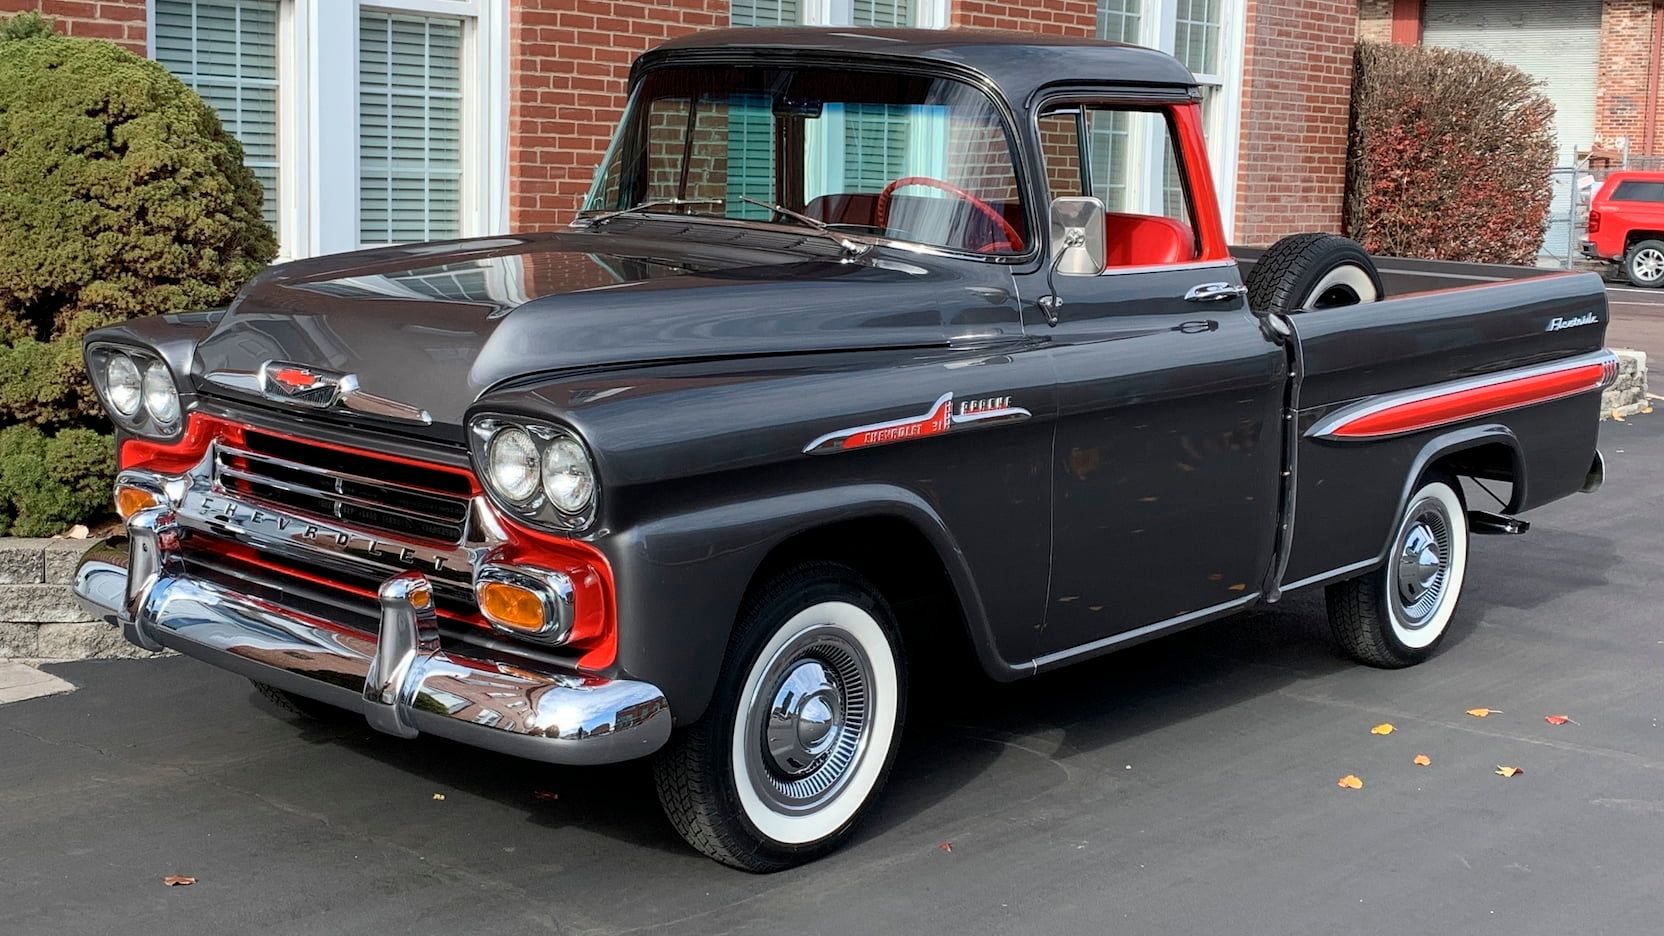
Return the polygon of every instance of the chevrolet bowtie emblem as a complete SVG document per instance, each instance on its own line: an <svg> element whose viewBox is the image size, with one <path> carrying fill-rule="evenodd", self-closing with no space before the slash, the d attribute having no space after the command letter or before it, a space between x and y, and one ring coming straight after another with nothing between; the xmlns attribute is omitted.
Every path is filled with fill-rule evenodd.
<svg viewBox="0 0 1664 936"><path fill-rule="evenodd" d="M431 416L425 411L412 405L370 394L360 389L357 376L290 362L273 360L265 362L255 376L255 385L262 395L273 401L320 409L341 408L386 418L431 424ZM230 375L209 375L211 379Z"/></svg>

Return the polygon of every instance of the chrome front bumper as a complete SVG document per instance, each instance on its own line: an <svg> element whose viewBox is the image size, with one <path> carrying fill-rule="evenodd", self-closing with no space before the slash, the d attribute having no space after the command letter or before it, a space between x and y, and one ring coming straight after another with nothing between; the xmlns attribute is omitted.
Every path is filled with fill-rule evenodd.
<svg viewBox="0 0 1664 936"><path fill-rule="evenodd" d="M472 657L441 649L429 581L417 571L395 574L381 585L378 636L300 614L183 574L177 553L179 530L170 511L157 507L130 518L125 550L117 540L91 548L78 566L73 589L86 612L122 630L129 641L148 650L171 649L290 692L364 714L371 727L405 738L425 732L475 746L546 763L601 764L641 757L661 748L671 733L671 712L661 691L649 684Z"/></svg>

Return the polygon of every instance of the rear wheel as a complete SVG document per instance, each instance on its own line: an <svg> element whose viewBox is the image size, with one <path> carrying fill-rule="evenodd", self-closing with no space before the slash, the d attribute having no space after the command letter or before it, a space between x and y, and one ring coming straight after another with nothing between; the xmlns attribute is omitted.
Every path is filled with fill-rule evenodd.
<svg viewBox="0 0 1664 936"><path fill-rule="evenodd" d="M1465 576L1469 532L1464 504L1454 480L1441 477L1426 479L1409 501L1394 534L1393 545L1385 566L1368 575L1328 587L1327 604L1332 633L1338 645L1359 662L1388 669L1413 665L1430 657L1445 635L1459 599Z"/></svg>
<svg viewBox="0 0 1664 936"><path fill-rule="evenodd" d="M1664 241L1656 240L1644 240L1633 244L1625 255L1624 272L1629 282L1637 287L1652 288L1664 286Z"/></svg>
<svg viewBox="0 0 1664 936"><path fill-rule="evenodd" d="M1283 238L1266 251L1255 264L1247 280L1249 305L1257 311L1288 314L1378 301L1384 294L1382 283L1372 260L1359 244L1338 234L1306 233Z"/></svg>
<svg viewBox="0 0 1664 936"><path fill-rule="evenodd" d="M905 666L893 615L879 592L853 569L829 563L810 563L783 574L749 600L742 614L711 706L700 722L681 730L655 761L655 779L661 803L671 822L691 845L721 863L752 872L776 871L817 858L840 846L884 784L897 748L905 706Z"/></svg>

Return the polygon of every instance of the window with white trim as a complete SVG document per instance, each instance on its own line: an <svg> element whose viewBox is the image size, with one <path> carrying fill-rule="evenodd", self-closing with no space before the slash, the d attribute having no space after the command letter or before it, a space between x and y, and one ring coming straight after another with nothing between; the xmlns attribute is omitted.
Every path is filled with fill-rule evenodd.
<svg viewBox="0 0 1664 936"><path fill-rule="evenodd" d="M1203 126L1223 216L1229 231L1234 199L1238 129L1235 124L1240 103L1244 0L1098 0L1098 31L1099 37L1140 44L1170 52L1192 71L1201 89ZM1093 133L1127 133L1123 143L1149 151L1148 166L1163 166L1160 177L1112 180L1122 186L1151 213L1178 215L1183 193L1172 161L1155 161L1163 144L1155 135L1133 133L1118 122L1113 126L1095 127ZM1095 142L1095 150L1104 152L1108 140Z"/></svg>
<svg viewBox="0 0 1664 936"><path fill-rule="evenodd" d="M461 128L463 97L461 77L462 23L455 19L365 9L359 16L359 240L368 245L448 239L461 236L463 167Z"/></svg>
<svg viewBox="0 0 1664 936"><path fill-rule="evenodd" d="M266 188L265 217L277 228L282 258L292 259L371 245L497 233L507 227L507 0L152 0L152 55L203 96L243 144L247 163Z"/></svg>
<svg viewBox="0 0 1664 936"><path fill-rule="evenodd" d="M204 99L217 112L224 127L242 144L244 161L264 188L263 216L275 228L279 225L278 122L278 0L155 0L154 58Z"/></svg>

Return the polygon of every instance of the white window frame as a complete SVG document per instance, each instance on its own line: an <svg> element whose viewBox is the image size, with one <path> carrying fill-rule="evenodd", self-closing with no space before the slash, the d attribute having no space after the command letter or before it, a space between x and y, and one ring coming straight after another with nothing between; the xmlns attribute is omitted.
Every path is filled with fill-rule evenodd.
<svg viewBox="0 0 1664 936"><path fill-rule="evenodd" d="M1221 0L1220 58L1217 72L1194 75L1201 85L1218 88L1210 121L1203 127L1222 222L1228 238L1234 238L1234 209L1236 196L1246 10L1245 0ZM1173 53L1176 34L1177 6L1174 0L1143 0L1140 11L1139 44ZM1142 205L1147 213L1163 214L1163 194L1159 173L1145 173L1128 179L1128 203ZM1145 166L1162 167L1167 143L1165 136L1145 133L1142 139L1129 140L1129 148L1140 147L1145 155ZM1186 166L1185 171L1195 172L1195 166Z"/></svg>
<svg viewBox="0 0 1664 936"><path fill-rule="evenodd" d="M358 249L360 180L358 67L359 13L363 9L458 18L463 21L462 236L487 236L508 230L508 0L280 0L278 45L279 67L279 259L293 259ZM147 2L148 54L154 59L155 3Z"/></svg>

